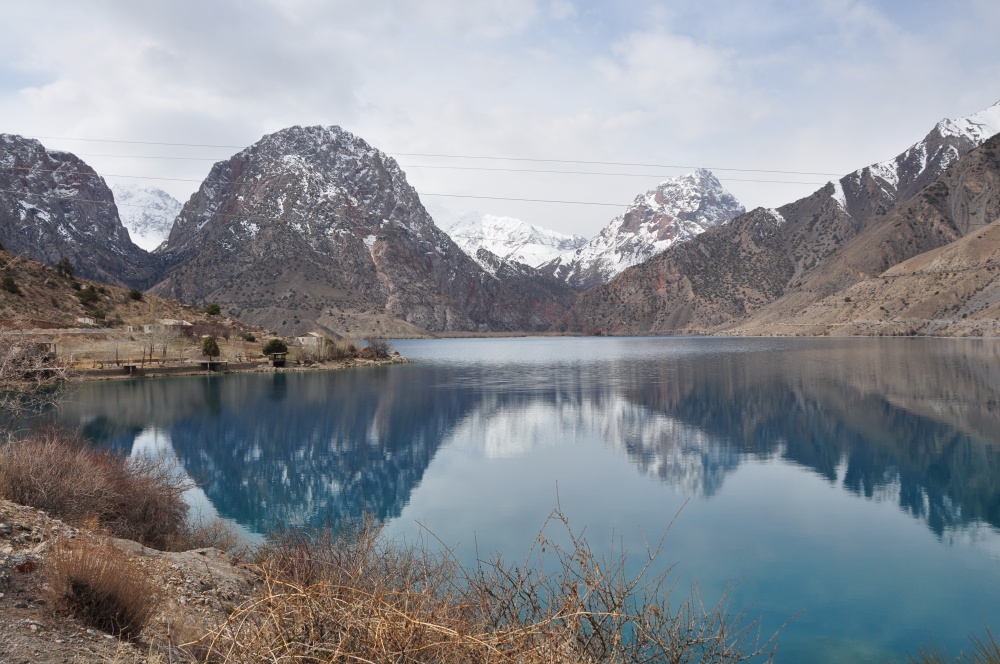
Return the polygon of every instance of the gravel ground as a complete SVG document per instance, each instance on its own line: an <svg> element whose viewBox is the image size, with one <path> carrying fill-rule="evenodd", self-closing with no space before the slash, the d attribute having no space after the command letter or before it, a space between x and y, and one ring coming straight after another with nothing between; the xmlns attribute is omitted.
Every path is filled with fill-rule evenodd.
<svg viewBox="0 0 1000 664"><path fill-rule="evenodd" d="M250 597L258 581L249 569L217 549L200 549L179 553L159 552L125 540L114 540L115 544L132 554L155 580L160 592L157 613L133 643L123 643L113 636L91 628L70 616L56 612L46 601L46 558L52 542L57 537L73 538L87 536L40 511L0 499L0 662L43 664L87 662L146 662L158 664L190 661L173 645L224 621L232 607Z"/></svg>

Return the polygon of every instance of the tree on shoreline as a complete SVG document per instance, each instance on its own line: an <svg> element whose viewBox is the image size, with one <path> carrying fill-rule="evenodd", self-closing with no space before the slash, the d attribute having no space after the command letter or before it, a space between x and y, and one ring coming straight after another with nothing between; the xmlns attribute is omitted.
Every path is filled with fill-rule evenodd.
<svg viewBox="0 0 1000 664"><path fill-rule="evenodd" d="M201 354L208 356L210 360L220 355L220 348L216 339L214 336L207 336L202 339Z"/></svg>

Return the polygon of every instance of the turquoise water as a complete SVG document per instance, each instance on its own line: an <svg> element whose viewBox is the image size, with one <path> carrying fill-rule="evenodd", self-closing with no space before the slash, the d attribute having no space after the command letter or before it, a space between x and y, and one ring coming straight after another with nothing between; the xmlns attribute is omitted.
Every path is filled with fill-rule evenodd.
<svg viewBox="0 0 1000 664"><path fill-rule="evenodd" d="M931 642L957 653L969 636L1000 624L1000 343L977 340L597 338L400 341L394 345L414 364L352 371L214 376L86 384L76 389L57 415L100 443L135 454L144 451L174 456L203 487L190 495L198 510L232 519L253 535L286 523L324 524L369 511L385 521L391 536L436 538L467 563L492 550L520 560L557 504L597 550L614 541L639 554L671 524L659 562L672 565L681 588L695 580L710 601L734 580L733 607L751 605L770 631L796 616L779 637L778 662L897 661Z"/></svg>

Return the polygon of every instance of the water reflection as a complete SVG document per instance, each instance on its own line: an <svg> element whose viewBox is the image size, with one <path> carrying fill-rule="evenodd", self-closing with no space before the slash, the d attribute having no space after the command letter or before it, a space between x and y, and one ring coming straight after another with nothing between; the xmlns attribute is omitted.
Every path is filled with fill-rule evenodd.
<svg viewBox="0 0 1000 664"><path fill-rule="evenodd" d="M442 445L466 445L486 457L499 459L559 445L571 446L582 437L597 437L630 459L639 471L689 495L712 496L745 459L778 459L807 468L845 490L875 500L892 502L940 535L981 521L1000 528L1000 456L998 452L998 346L990 342L842 340L532 340L516 339L465 344L452 341L412 343L403 353L424 358L415 365L348 372L219 376L90 384L80 387L57 416L102 443L130 452L143 431L157 430L218 511L260 533L286 521L316 524L369 511L384 519L399 515Z"/></svg>

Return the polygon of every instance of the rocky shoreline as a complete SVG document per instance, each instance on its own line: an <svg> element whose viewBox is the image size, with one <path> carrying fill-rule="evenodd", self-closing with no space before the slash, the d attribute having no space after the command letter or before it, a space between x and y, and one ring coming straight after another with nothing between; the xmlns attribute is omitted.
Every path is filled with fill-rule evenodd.
<svg viewBox="0 0 1000 664"><path fill-rule="evenodd" d="M285 367L273 367L265 360L249 362L224 362L221 368L210 370L200 367L196 362L185 362L170 364L147 363L141 366L124 364L114 366L69 370L74 380L96 381L103 380L125 380L143 378L155 378L203 375L219 375L239 373L271 373L313 371L335 371L354 368L385 366L410 363L410 360L395 353L387 358L364 359L360 358L322 362L299 363L290 361Z"/></svg>
<svg viewBox="0 0 1000 664"><path fill-rule="evenodd" d="M46 575L48 555L55 541L61 538L104 538L99 534L82 532L39 510L0 499L0 661L16 664L52 664L70 662L158 663L177 660L170 655L173 648L184 641L185 633L221 624L234 606L250 598L259 583L250 567L218 549L207 548L181 552L162 552L125 540L106 538L134 558L157 584L159 594L156 613L136 640L124 643L111 635L92 628L72 616L53 612L47 599Z"/></svg>

